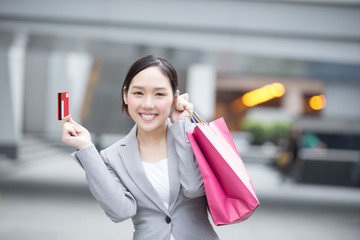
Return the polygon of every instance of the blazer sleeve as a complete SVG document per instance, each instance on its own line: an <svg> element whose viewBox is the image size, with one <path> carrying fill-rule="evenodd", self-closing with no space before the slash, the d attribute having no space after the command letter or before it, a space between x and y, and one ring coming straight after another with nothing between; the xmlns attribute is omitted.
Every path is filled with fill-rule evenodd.
<svg viewBox="0 0 360 240"><path fill-rule="evenodd" d="M179 157L180 182L186 197L193 198L199 197L205 195L205 193L202 176L191 146L186 134L186 131L193 131L195 124L192 123L187 119L183 120L178 120L168 128L171 133L175 142L175 149Z"/></svg>
<svg viewBox="0 0 360 240"><path fill-rule="evenodd" d="M85 171L90 190L101 206L104 210L107 216L114 222L119 222L134 216L136 213L137 205L135 199L122 183L120 179L110 165L108 160L104 151L98 152L94 145L75 152L71 155L82 167Z"/></svg>

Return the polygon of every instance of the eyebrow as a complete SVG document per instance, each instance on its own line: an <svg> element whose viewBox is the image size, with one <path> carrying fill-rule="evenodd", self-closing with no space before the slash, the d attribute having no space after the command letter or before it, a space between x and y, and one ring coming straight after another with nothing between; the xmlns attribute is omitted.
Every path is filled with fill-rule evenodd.
<svg viewBox="0 0 360 240"><path fill-rule="evenodd" d="M163 87L158 87L156 88L152 89L156 91L167 90L167 88ZM144 90L146 88L139 86L134 86L132 87L140 90Z"/></svg>

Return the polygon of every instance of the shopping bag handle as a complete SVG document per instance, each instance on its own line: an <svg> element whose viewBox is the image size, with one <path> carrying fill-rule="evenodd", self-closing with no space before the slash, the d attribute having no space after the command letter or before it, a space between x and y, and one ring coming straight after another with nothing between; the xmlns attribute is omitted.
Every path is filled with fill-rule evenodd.
<svg viewBox="0 0 360 240"><path fill-rule="evenodd" d="M207 123L199 114L194 111L192 111L188 110L185 106L185 109L188 113L190 116L192 121L197 125L199 124L200 125L206 125Z"/></svg>

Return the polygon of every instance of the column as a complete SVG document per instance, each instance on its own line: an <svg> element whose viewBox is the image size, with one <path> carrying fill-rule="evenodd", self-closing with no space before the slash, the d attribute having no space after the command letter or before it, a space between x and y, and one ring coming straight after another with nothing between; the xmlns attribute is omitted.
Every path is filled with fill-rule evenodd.
<svg viewBox="0 0 360 240"><path fill-rule="evenodd" d="M360 109L359 105L360 101L360 84L349 84L343 83L342 84L340 80L338 83L327 83L324 96L325 95L327 103L326 108L322 111L324 111L324 116L328 118L346 120L360 120Z"/></svg>
<svg viewBox="0 0 360 240"><path fill-rule="evenodd" d="M0 122L0 154L6 155L7 157L15 159L17 155L18 144L22 137L23 109L23 95L24 73L24 67L27 38L26 34L19 33L15 34L2 32L0 35L0 101L0 109L1 113Z"/></svg>
<svg viewBox="0 0 360 240"><path fill-rule="evenodd" d="M187 91L189 94L191 103L193 103L195 111L201 115L205 120L209 121L213 120L215 114L216 92L216 71L214 67L210 65L204 64L193 64L188 68L187 83Z"/></svg>
<svg viewBox="0 0 360 240"><path fill-rule="evenodd" d="M48 65L48 70L46 96L45 116L43 117L46 119L45 126L45 136L50 137L59 138L61 133L60 123L57 119L57 92L69 92L70 96L70 113L74 119L76 119L80 124L80 115L86 88L89 73L91 68L92 58L87 54L79 52L65 52L55 51L50 54Z"/></svg>
<svg viewBox="0 0 360 240"><path fill-rule="evenodd" d="M302 93L303 95L302 89L294 84L288 84L284 87L286 87L286 92L284 96L283 97L284 99L282 100L284 109L286 112L290 113L292 117L298 117L302 114L303 110L303 98Z"/></svg>

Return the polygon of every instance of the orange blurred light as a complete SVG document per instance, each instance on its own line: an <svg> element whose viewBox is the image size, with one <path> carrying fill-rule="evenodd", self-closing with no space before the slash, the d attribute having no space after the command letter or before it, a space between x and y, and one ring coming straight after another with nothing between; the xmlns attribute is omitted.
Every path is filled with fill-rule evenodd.
<svg viewBox="0 0 360 240"><path fill-rule="evenodd" d="M242 99L240 98L235 99L233 102L232 102L230 106L230 110L234 113L239 113L245 109L246 109L246 108L242 102Z"/></svg>
<svg viewBox="0 0 360 240"><path fill-rule="evenodd" d="M309 103L310 107L314 110L320 110L325 108L326 106L326 99L324 95L316 95L312 97L311 97L309 101Z"/></svg>
<svg viewBox="0 0 360 240"><path fill-rule="evenodd" d="M260 88L254 90L247 93L242 97L242 101L245 106L250 107L254 106L259 104L270 100L276 97L282 97L285 93L285 88L283 84L279 83L275 83L267 85L266 85Z"/></svg>

